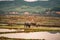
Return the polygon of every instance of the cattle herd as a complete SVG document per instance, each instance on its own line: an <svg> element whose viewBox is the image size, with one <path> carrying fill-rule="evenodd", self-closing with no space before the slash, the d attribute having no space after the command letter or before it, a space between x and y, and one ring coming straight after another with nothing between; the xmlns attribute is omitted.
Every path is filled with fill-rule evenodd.
<svg viewBox="0 0 60 40"><path fill-rule="evenodd" d="M53 25L47 24L49 25L44 24L34 23L24 23L24 27L28 28L26 27L30 28L31 26L36 27L42 27L40 26L45 27L60 27L60 25Z"/></svg>
<svg viewBox="0 0 60 40"><path fill-rule="evenodd" d="M40 24L34 23L26 23L25 22L24 27L26 27L30 28L31 26L38 27L40 26Z"/></svg>
<svg viewBox="0 0 60 40"><path fill-rule="evenodd" d="M39 26L46 27L60 27L60 25L49 25L37 23L27 23L29 22L23 24L19 23L21 24L13 23L7 23L7 25L3 24L4 25L0 25L1 26L9 26L20 25L24 25L25 28L30 28L31 26L36 27L41 27Z"/></svg>

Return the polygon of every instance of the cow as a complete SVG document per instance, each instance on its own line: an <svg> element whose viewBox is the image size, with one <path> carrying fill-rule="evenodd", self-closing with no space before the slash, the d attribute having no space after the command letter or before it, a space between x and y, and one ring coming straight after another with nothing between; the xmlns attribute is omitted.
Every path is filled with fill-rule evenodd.
<svg viewBox="0 0 60 40"><path fill-rule="evenodd" d="M31 26L36 26L36 23L31 23Z"/></svg>
<svg viewBox="0 0 60 40"><path fill-rule="evenodd" d="M25 22L24 27L26 27L30 28L31 26L38 27L41 25L37 23L26 23Z"/></svg>
<svg viewBox="0 0 60 40"><path fill-rule="evenodd" d="M24 27L26 27L30 28L31 24L30 23L26 23L25 22Z"/></svg>

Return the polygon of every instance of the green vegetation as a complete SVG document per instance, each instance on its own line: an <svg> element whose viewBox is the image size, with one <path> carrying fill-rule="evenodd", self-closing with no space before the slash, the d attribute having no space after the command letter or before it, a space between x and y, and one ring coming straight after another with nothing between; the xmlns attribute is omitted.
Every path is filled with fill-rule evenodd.
<svg viewBox="0 0 60 40"><path fill-rule="evenodd" d="M20 12L21 15L21 12L27 11L33 13L31 12L41 13L45 11L46 9L50 9L58 6L59 8L60 4L60 1L58 0L52 0L45 2L32 2L34 3L25 2L22 0L14 0L16 1L8 2L0 2L0 10L2 10L6 12L9 11L16 11Z"/></svg>
<svg viewBox="0 0 60 40"><path fill-rule="evenodd" d="M17 30L21 29L25 30L21 32L37 32L44 31L53 32L51 31L56 32L60 32L60 28L58 27L45 27L41 26L39 27L31 26L30 28L26 28L23 26L11 26L13 27L7 26L3 26L5 27L0 26L0 28L9 29L13 29ZM16 31L14 32L0 32L0 34L5 33L18 33L22 31Z"/></svg>
<svg viewBox="0 0 60 40"><path fill-rule="evenodd" d="M54 11L60 11L60 6L59 7L55 7L51 9Z"/></svg>
<svg viewBox="0 0 60 40"><path fill-rule="evenodd" d="M45 8L41 6L34 6L36 7L27 6L24 5L22 6L12 8L11 6L10 8L8 7L0 9L6 11L4 12L12 11L16 11L20 13L21 14L23 12L27 11L31 13L35 13L33 12L37 13L41 13L45 11L45 10L49 8Z"/></svg>

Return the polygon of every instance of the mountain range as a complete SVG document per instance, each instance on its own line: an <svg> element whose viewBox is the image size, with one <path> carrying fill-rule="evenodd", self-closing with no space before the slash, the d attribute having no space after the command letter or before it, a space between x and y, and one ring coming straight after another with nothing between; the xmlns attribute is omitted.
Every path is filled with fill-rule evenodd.
<svg viewBox="0 0 60 40"><path fill-rule="evenodd" d="M0 1L0 10L7 12L5 11L17 11L21 13L22 12L26 11L33 12L37 12L35 13L40 12L41 13L47 9L50 9L56 7L60 7L60 0L55 0L43 1L30 2L26 2L23 0L17 0L13 1ZM0 12L1 14L1 11Z"/></svg>
<svg viewBox="0 0 60 40"><path fill-rule="evenodd" d="M0 4L1 8L3 6L24 6L22 5L30 6L40 6L47 7L51 7L60 6L60 0L53 0L47 1L43 1L31 2L26 2L23 0L16 0L14 1L1 1Z"/></svg>

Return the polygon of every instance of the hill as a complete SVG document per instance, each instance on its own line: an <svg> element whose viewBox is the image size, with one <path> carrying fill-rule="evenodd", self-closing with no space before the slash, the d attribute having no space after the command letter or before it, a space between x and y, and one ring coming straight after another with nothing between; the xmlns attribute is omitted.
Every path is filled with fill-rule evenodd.
<svg viewBox="0 0 60 40"><path fill-rule="evenodd" d="M1 10L5 12L14 11L16 11L20 13L21 14L26 11L27 11L33 14L34 12L34 14L37 13L44 15L46 13L42 13L48 9L50 9L54 8L55 10L55 7L60 7L60 0L55 0L43 1L30 2L26 2L23 0L17 0L13 1L0 1L0 14L4 13L3 14L5 13L1 12ZM60 16L60 15L54 14L52 14L52 16L56 15L59 16Z"/></svg>
<svg viewBox="0 0 60 40"><path fill-rule="evenodd" d="M45 10L42 8L46 8L44 9L49 8L50 8L58 6L60 6L60 1L58 0L53 0L47 1L43 1L31 2L26 2L23 0L17 0L13 1L1 1L0 4L0 10L8 10L6 11L11 10L9 11L13 10L13 11L17 9L18 9L21 10L19 8L23 8L23 9L24 10L29 10L30 12L30 9L34 10L36 10L36 8L39 9L41 8L41 10ZM24 9L24 8L28 8L26 9ZM22 7L22 6L23 6L24 7ZM34 9L32 9L32 8L33 8ZM18 11L19 10L17 10L17 11Z"/></svg>

